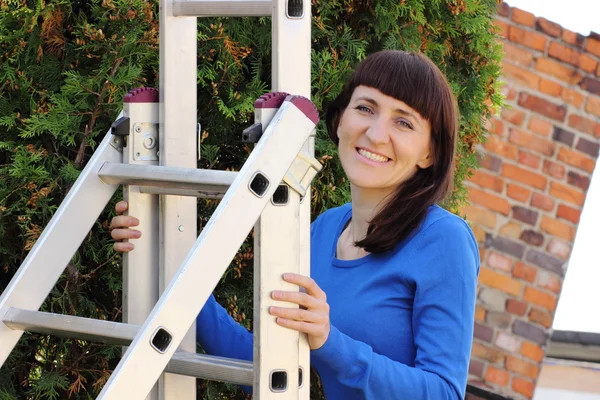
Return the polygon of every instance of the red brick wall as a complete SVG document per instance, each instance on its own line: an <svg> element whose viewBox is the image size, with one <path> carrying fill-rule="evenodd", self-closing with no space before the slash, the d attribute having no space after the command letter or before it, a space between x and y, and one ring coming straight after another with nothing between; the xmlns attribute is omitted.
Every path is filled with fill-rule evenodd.
<svg viewBox="0 0 600 400"><path fill-rule="evenodd" d="M505 108L489 124L489 140L481 148L481 167L468 182L470 204L464 211L471 223L480 244L482 260L470 378L471 382L489 386L497 392L523 399L532 397L561 288L582 208L598 154L600 141L600 35L581 36L549 21L502 3L496 25L502 30L504 51L503 68L504 91L509 108Z"/></svg>

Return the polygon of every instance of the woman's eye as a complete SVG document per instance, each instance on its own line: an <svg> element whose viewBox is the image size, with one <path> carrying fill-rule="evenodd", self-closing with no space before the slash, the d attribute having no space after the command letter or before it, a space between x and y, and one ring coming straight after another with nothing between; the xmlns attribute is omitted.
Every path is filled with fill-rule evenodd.
<svg viewBox="0 0 600 400"><path fill-rule="evenodd" d="M398 123L401 126L405 128L411 129L411 130L413 129L411 124L408 122L404 120L399 120Z"/></svg>
<svg viewBox="0 0 600 400"><path fill-rule="evenodd" d="M371 109L368 107L363 105L359 105L355 108L360 111L365 112L371 113Z"/></svg>

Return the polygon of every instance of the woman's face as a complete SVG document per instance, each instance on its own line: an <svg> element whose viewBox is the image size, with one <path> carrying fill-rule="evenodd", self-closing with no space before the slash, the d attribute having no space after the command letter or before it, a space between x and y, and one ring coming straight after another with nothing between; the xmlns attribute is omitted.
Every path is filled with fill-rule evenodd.
<svg viewBox="0 0 600 400"><path fill-rule="evenodd" d="M386 95L374 88L359 85L354 91L347 107L341 115L337 133L339 140L338 148L342 165L352 185L362 189L391 192L400 184L409 178L420 168L428 168L433 162L430 145L431 137L430 122L422 118L419 113L401 101Z"/></svg>

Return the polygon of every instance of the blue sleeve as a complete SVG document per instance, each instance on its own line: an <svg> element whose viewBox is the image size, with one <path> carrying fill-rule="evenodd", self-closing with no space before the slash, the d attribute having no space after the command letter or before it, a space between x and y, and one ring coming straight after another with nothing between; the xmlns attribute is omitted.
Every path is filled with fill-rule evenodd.
<svg viewBox="0 0 600 400"><path fill-rule="evenodd" d="M214 296L211 295L198 316L196 322L196 335L197 341L209 355L253 361L253 335L244 327L235 321L220 304L218 304Z"/></svg>
<svg viewBox="0 0 600 400"><path fill-rule="evenodd" d="M409 266L417 269L414 296L412 323L416 353L414 367L397 362L375 352L368 344L353 339L332 326L329 337L322 347L312 352L313 358L342 384L357 393L358 398L370 399L453 400L463 399L465 393L473 332L477 277L479 266L479 255L476 242L466 223L457 217L439 219L419 235L417 244Z"/></svg>

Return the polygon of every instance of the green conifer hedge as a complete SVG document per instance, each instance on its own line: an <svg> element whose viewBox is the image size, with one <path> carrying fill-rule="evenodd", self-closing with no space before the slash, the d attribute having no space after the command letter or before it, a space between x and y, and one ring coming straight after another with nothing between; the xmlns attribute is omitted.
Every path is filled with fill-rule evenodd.
<svg viewBox="0 0 600 400"><path fill-rule="evenodd" d="M158 85L158 2L138 0L0 0L0 292L4 289L86 163L122 106L122 97L130 88ZM461 114L461 136L454 197L445 205L456 212L465 199L464 179L476 165L475 146L486 138L485 120L502 101L498 86L500 49L492 22L497 0L313 0L312 59L312 99L320 109L334 98L352 67L368 53L384 48L422 51L433 59L447 75L458 98ZM239 141L240 131L253 120L253 101L270 87L270 18L209 19L198 20L198 116L203 125L201 168L238 169L250 150ZM96 396L121 354L119 347L26 333L0 372L0 399L86 399ZM120 256L113 253L107 225L113 214L111 205L101 216L41 309L47 311L119 321L121 314L121 279ZM251 329L252 244L248 241L235 258L216 295L238 321ZM348 189L332 146L321 123L316 144L318 157L325 167L315 181L312 199L314 214L348 200ZM235 387L199 381L199 398L222 399L245 398ZM214 207L214 201L199 202L199 224L205 223Z"/></svg>

